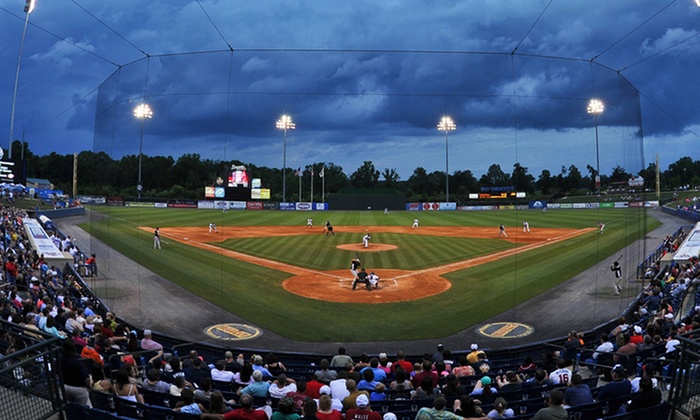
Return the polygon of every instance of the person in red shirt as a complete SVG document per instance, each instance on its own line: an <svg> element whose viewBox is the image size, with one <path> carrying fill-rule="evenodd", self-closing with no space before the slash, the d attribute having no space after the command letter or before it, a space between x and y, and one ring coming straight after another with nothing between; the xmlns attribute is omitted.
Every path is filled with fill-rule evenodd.
<svg viewBox="0 0 700 420"><path fill-rule="evenodd" d="M395 372L397 367L401 367L405 372L409 374L413 371L413 364L405 360L405 354L403 351L399 351L398 353L397 351L397 360L391 367L392 372Z"/></svg>
<svg viewBox="0 0 700 420"><path fill-rule="evenodd" d="M369 404L369 398L365 395L357 395L356 402L357 408L350 409L346 412L345 416L345 420L382 420L382 416L380 413L371 411Z"/></svg>
<svg viewBox="0 0 700 420"><path fill-rule="evenodd" d="M320 388L325 385L318 381L316 376L312 374L306 384L306 389L305 394L310 397L316 400L320 398Z"/></svg>
<svg viewBox="0 0 700 420"><path fill-rule="evenodd" d="M255 409L253 406L253 397L247 394L243 394L240 399L239 402L242 408L233 410L225 414L212 414L206 413L200 415L200 419L217 420L268 420L271 415L262 409ZM269 409L269 405L265 407Z"/></svg>
<svg viewBox="0 0 700 420"><path fill-rule="evenodd" d="M431 377L433 382L433 388L437 387L438 383L438 374L432 370L432 363L429 359L423 362L423 371L415 375L412 379L413 384L415 389L419 387L423 378L427 376Z"/></svg>

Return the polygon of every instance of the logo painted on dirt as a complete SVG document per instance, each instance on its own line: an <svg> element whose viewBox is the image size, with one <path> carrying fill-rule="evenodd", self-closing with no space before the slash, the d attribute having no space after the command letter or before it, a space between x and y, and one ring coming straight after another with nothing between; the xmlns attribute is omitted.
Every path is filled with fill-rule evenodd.
<svg viewBox="0 0 700 420"><path fill-rule="evenodd" d="M479 333L490 338L500 338L504 339L524 337L530 335L534 332L534 328L532 326L520 323L512 322L498 322L484 325L478 329Z"/></svg>
<svg viewBox="0 0 700 420"><path fill-rule="evenodd" d="M229 323L225 324L219 324L211 326L205 329L206 334L213 338L224 340L245 340L254 338L259 336L263 333L258 329L249 325L233 323Z"/></svg>

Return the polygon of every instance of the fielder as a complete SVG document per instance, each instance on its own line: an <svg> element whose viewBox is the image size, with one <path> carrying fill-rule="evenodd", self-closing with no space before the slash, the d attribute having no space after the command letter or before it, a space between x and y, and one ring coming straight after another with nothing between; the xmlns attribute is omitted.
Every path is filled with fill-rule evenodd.
<svg viewBox="0 0 700 420"><path fill-rule="evenodd" d="M526 221L524 221L523 224L523 232L529 233L530 231L530 227L528 222Z"/></svg>
<svg viewBox="0 0 700 420"><path fill-rule="evenodd" d="M505 230L505 226L501 224L499 227L499 230L498 237L505 236L503 237L508 238L508 236Z"/></svg>
<svg viewBox="0 0 700 420"><path fill-rule="evenodd" d="M160 228L156 227L154 233L154 246L153 244L154 249L161 249L161 243L160 238L159 229Z"/></svg>
<svg viewBox="0 0 700 420"><path fill-rule="evenodd" d="M369 243L371 239L371 238L370 234L365 234L362 239L362 243L364 248L368 248Z"/></svg>
<svg viewBox="0 0 700 420"><path fill-rule="evenodd" d="M312 218L308 218L306 224L307 228L312 228L313 226L313 220Z"/></svg>
<svg viewBox="0 0 700 420"><path fill-rule="evenodd" d="M214 224L213 222L209 224L209 234L211 234L213 232L218 233L218 231L216 227L215 222Z"/></svg>
<svg viewBox="0 0 700 420"><path fill-rule="evenodd" d="M414 218L412 226L412 230L414 228L418 228L419 226L419 222L418 218Z"/></svg>
<svg viewBox="0 0 700 420"><path fill-rule="evenodd" d="M603 233L605 228L605 224L601 222L598 223L599 230L599 234L602 234Z"/></svg>

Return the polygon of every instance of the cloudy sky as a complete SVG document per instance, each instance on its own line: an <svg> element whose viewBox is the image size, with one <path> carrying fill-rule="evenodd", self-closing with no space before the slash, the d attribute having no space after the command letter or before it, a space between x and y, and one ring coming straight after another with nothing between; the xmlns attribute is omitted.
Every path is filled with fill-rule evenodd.
<svg viewBox="0 0 700 420"><path fill-rule="evenodd" d="M143 152L150 156L198 153L205 157L281 168L283 159L283 134L274 123L283 114L292 115L297 130L287 132L287 166L293 168L316 162L334 162L349 174L368 159L379 169L394 168L406 180L419 165L429 172L446 170L445 134L435 129L442 115L450 115L458 128L449 134L449 172L468 169L480 176L494 162L509 173L518 161L537 177L544 168L557 174L562 166L575 165L586 175L586 165L596 166L596 125L601 173L607 174L618 165L633 173L660 157L662 170L682 156L700 157L700 82L700 7L692 0L581 1L577 0L345 1L137 0L38 0L27 29L17 92L14 138L25 138L34 154L104 150L116 158L139 151L141 123L131 115L134 105L148 101L155 115L143 124ZM24 23L23 0L0 0L0 145L6 149L9 142L13 90ZM585 111L591 97L605 101L605 111L596 118Z"/></svg>

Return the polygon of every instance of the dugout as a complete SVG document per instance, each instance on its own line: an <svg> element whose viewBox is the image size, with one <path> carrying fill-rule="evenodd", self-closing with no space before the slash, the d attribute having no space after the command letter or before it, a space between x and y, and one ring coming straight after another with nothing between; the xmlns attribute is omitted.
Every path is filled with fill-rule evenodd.
<svg viewBox="0 0 700 420"><path fill-rule="evenodd" d="M390 210L405 210L406 199L403 195L397 194L333 194L328 197L328 202L329 210L379 210L383 211L386 207Z"/></svg>

